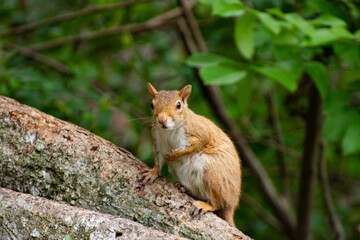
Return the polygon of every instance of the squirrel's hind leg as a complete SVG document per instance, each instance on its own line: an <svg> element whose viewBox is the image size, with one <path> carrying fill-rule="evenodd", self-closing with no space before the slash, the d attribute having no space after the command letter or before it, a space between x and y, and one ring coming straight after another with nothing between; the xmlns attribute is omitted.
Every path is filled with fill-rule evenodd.
<svg viewBox="0 0 360 240"><path fill-rule="evenodd" d="M207 212L212 212L218 210L215 207L205 202L201 201L197 201L193 203L194 207L194 209L191 214L191 215L195 217L199 217L203 214Z"/></svg>
<svg viewBox="0 0 360 240"><path fill-rule="evenodd" d="M193 204L195 208L193 211L191 215L194 217L199 217L205 213L208 212L213 212L221 218L223 219L233 226L235 226L233 219L234 212L234 208L228 208L218 209L215 207L205 202L199 201L197 201Z"/></svg>

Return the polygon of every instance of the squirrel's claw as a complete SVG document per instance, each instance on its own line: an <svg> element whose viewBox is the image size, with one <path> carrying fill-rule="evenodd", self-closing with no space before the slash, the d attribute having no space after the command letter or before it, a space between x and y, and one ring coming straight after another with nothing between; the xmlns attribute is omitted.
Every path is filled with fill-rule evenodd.
<svg viewBox="0 0 360 240"><path fill-rule="evenodd" d="M141 176L140 181L143 185L147 184L151 184L160 176L157 173L157 169L155 168L152 169L148 169L141 172Z"/></svg>
<svg viewBox="0 0 360 240"><path fill-rule="evenodd" d="M182 185L180 184L182 183L177 182L173 185L182 193L186 193L187 191L187 189Z"/></svg>
<svg viewBox="0 0 360 240"><path fill-rule="evenodd" d="M198 218L198 219L205 213L211 211L211 212L216 210L216 208L209 204L205 202L199 201L197 201L193 203L194 209L191 214L194 218Z"/></svg>
<svg viewBox="0 0 360 240"><path fill-rule="evenodd" d="M191 213L191 217L195 219L198 219L198 221L201 217L202 216L206 213L205 212L203 208L199 208L194 205L192 210Z"/></svg>

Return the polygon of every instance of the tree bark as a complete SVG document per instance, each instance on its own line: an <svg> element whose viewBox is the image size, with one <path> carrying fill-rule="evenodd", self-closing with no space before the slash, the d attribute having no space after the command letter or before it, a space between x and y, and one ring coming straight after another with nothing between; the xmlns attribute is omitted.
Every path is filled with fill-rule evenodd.
<svg viewBox="0 0 360 240"><path fill-rule="evenodd" d="M315 188L320 144L323 120L322 111L322 101L318 91L314 83L311 83L311 87L310 89L307 116L306 130L304 144L304 151L301 166L301 171L297 207L297 240L312 240L312 217L314 192Z"/></svg>
<svg viewBox="0 0 360 240"><path fill-rule="evenodd" d="M185 239L174 235L155 230L124 218L112 215L97 212L46 199L28 194L20 193L0 187L0 239L66 239L66 235L74 239L116 239L116 237L121 237L121 239L146 239L150 238L161 239Z"/></svg>
<svg viewBox="0 0 360 240"><path fill-rule="evenodd" d="M240 231L212 213L205 213L200 220L190 217L194 200L186 194L182 193L164 178L159 178L154 184L143 186L139 182L140 172L147 168L145 164L140 161L127 151L95 135L84 129L41 112L33 108L21 104L9 98L0 96L0 187L51 199L83 208L126 218L152 228L179 236L195 239L251 239ZM18 214L19 220L22 214Z"/></svg>

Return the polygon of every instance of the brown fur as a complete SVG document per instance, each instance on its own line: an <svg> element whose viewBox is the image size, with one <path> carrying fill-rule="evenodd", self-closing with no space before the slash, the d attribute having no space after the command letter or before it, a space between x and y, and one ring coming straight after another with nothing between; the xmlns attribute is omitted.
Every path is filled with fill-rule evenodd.
<svg viewBox="0 0 360 240"><path fill-rule="evenodd" d="M158 131L158 124L173 121L176 127L180 126L184 126L187 145L181 148L172 149L163 155L167 162L178 162L182 164L197 164L195 163L188 163L189 159L196 154L200 154L207 161L201 162L202 176L202 183L201 188L195 187L190 192L194 197L206 201L204 202L198 201L193 205L206 211L213 211L220 217L234 225L233 218L234 211L237 206L240 195L241 181L241 169L240 160L236 150L233 144L227 135L211 121L204 117L196 114L187 107L187 99L191 92L191 86L187 85L180 91L163 91L157 92L155 88L150 84L148 84L149 91L153 99L154 110L153 111L153 134L155 139L155 131ZM162 164L157 164L157 171L153 170L144 174L144 178L151 182L156 178L155 174L160 175ZM176 105L179 100L182 105L181 110L177 109ZM177 176L181 182L187 176ZM196 176L197 172L192 172L190 174ZM160 148L155 146L155 150ZM199 167L198 164L193 167Z"/></svg>

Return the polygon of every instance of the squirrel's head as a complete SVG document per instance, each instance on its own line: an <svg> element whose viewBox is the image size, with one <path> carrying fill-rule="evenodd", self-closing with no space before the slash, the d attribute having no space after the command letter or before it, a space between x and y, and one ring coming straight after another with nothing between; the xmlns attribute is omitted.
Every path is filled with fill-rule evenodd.
<svg viewBox="0 0 360 240"><path fill-rule="evenodd" d="M178 127L183 124L186 119L187 109L187 99L191 93L192 85L187 85L179 91L158 91L148 82L148 88L149 92L152 97L152 101L151 105L152 109L152 115L156 125L160 128L170 130Z"/></svg>

